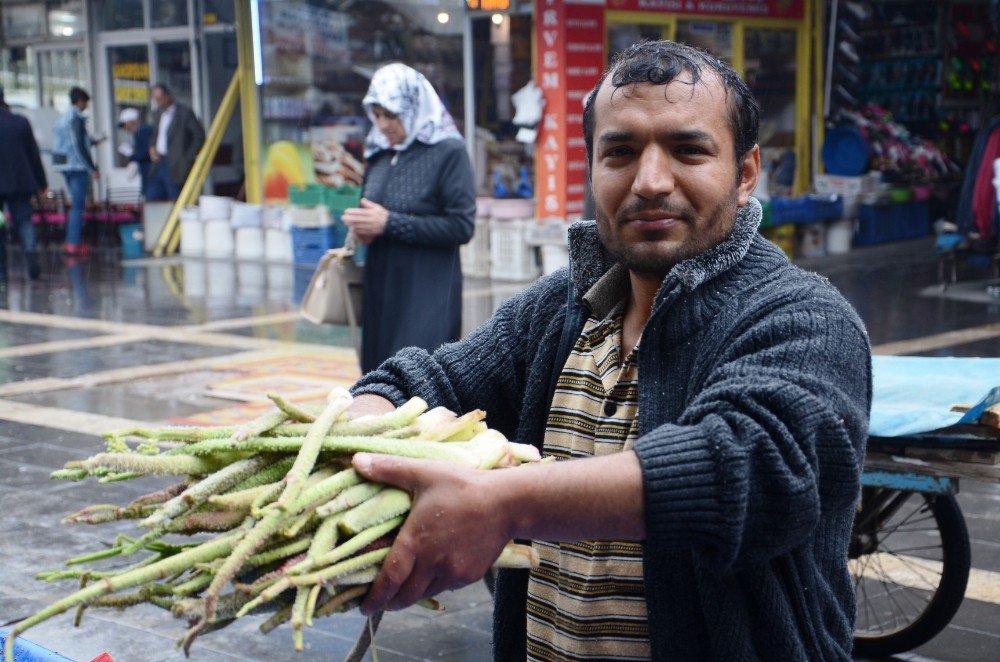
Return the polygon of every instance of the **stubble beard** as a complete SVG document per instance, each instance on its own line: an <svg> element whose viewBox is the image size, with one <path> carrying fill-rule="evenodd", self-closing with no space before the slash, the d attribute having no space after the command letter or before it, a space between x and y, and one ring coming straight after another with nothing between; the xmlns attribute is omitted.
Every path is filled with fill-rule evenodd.
<svg viewBox="0 0 1000 662"><path fill-rule="evenodd" d="M612 222L600 209L596 209L597 226L602 243L616 261L635 273L662 279L679 263L692 258L722 243L730 235L737 210L737 186L714 208L702 227L695 227L696 212L692 207L666 204L652 205L629 205L618 210L616 220ZM620 230L625 224L628 215L651 209L657 209L678 217L688 227L688 234L681 242L662 240L642 241L626 245L622 242Z"/></svg>

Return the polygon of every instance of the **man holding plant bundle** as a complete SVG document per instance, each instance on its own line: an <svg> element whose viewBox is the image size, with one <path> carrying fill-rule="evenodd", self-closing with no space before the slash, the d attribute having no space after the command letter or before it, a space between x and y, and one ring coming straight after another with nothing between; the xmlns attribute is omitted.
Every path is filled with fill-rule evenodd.
<svg viewBox="0 0 1000 662"><path fill-rule="evenodd" d="M584 132L598 220L570 227L570 267L547 277L504 304L490 320L465 339L433 352L406 348L355 384L355 415L388 410L415 396L456 411L486 409L489 424L515 441L534 444L559 461L500 471L472 471L425 461L361 454L353 463L367 478L411 491L414 506L362 607L365 612L399 608L479 579L509 539L532 540L542 560L537 569L500 571L495 589L495 659L849 660L856 604L847 568L847 548L860 482L871 394L870 347L857 314L825 280L791 266L780 250L756 234L762 209L751 196L759 175L758 105L732 68L697 49L665 41L632 46L617 57L584 104Z"/></svg>

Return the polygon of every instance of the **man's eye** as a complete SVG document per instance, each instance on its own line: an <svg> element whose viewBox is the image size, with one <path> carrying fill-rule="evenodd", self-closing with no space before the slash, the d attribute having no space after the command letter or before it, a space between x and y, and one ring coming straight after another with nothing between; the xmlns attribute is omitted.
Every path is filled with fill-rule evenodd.
<svg viewBox="0 0 1000 662"><path fill-rule="evenodd" d="M632 153L631 147L623 146L615 146L617 147L612 147L605 151L604 158L618 158L622 157L627 156Z"/></svg>
<svg viewBox="0 0 1000 662"><path fill-rule="evenodd" d="M695 145L683 145L678 147L678 152L685 155L702 155L708 153L705 149L699 146Z"/></svg>

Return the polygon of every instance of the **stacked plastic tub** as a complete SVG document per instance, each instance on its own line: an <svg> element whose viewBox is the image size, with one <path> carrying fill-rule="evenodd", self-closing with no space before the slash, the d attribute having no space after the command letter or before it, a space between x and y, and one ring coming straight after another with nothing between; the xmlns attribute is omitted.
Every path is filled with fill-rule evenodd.
<svg viewBox="0 0 1000 662"><path fill-rule="evenodd" d="M210 195L201 195L199 199L199 214L204 230L204 256L211 258L232 258L234 254L234 236L230 221L233 199L225 197Z"/></svg>
<svg viewBox="0 0 1000 662"><path fill-rule="evenodd" d="M460 255L461 269L464 276L475 278L487 278L490 274L490 221L491 207L494 199L486 197L476 197L476 212L473 237L470 241L460 247Z"/></svg>
<svg viewBox="0 0 1000 662"><path fill-rule="evenodd" d="M230 223L234 233L234 252L237 259L242 260L263 260L265 255L264 231L263 226L263 209L261 205L238 202L233 202L231 208Z"/></svg>
<svg viewBox="0 0 1000 662"><path fill-rule="evenodd" d="M340 219L342 212L349 208L358 206L360 201L360 188L353 186L345 186L336 188L312 184L302 188L296 187L289 188L289 201L291 205L286 211L288 222L291 231L293 262L298 265L315 266L327 250L343 246L347 233L347 229Z"/></svg>
<svg viewBox="0 0 1000 662"><path fill-rule="evenodd" d="M490 277L501 280L526 281L538 278L539 268L534 247L529 244L529 235L534 224L534 201L530 199L513 198L511 199L494 199L491 204L490 237Z"/></svg>

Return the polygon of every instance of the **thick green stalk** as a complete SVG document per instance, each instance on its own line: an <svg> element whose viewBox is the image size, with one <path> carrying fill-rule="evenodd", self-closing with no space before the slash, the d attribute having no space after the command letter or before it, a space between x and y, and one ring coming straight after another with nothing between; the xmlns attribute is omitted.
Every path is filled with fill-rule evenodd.
<svg viewBox="0 0 1000 662"><path fill-rule="evenodd" d="M294 457L282 457L266 468L254 475L233 486L230 492L234 492L264 485L269 485L274 483L283 479L294 462Z"/></svg>
<svg viewBox="0 0 1000 662"><path fill-rule="evenodd" d="M367 436L376 435L386 431L407 426L426 410L428 406L426 402L419 398L412 398L400 407L390 412L379 415L369 415L336 424L330 432L332 435L343 436Z"/></svg>
<svg viewBox="0 0 1000 662"><path fill-rule="evenodd" d="M52 617L105 595L169 577L197 562L204 562L231 552L236 539L235 535L228 535L184 551L153 564L111 577L106 577L48 606L30 617L19 622L9 633L5 647L5 662L13 662L13 646L15 638L30 628Z"/></svg>
<svg viewBox="0 0 1000 662"><path fill-rule="evenodd" d="M373 497L383 489L384 485L366 481L344 490L330 501L316 508L316 513L321 516L326 517L351 509Z"/></svg>
<svg viewBox="0 0 1000 662"><path fill-rule="evenodd" d="M269 489L271 485L260 485L233 492L228 492L224 494L217 494L209 496L207 500L208 504L222 510L239 509L249 509L253 504L255 498Z"/></svg>
<svg viewBox="0 0 1000 662"><path fill-rule="evenodd" d="M239 426L228 439L235 446L250 438L262 435L283 423L287 419L287 414L279 409L273 411L269 411L246 423Z"/></svg>
<svg viewBox="0 0 1000 662"><path fill-rule="evenodd" d="M295 506L295 510L305 510L314 508L339 495L342 491L352 489L356 486L363 483L364 479L352 469L348 468L323 479L321 482L307 485L297 500Z"/></svg>
<svg viewBox="0 0 1000 662"><path fill-rule="evenodd" d="M289 577L291 584L295 586L310 586L318 583L321 584L330 582L338 577L355 573L366 569L381 563L389 553L390 548L384 548L375 550L359 555L312 573Z"/></svg>
<svg viewBox="0 0 1000 662"><path fill-rule="evenodd" d="M315 415L287 401L278 394L269 393L267 396L289 419L305 423L311 423L315 421L316 417Z"/></svg>
<svg viewBox="0 0 1000 662"><path fill-rule="evenodd" d="M273 459L268 457L254 457L237 461L223 468L188 488L159 507L155 513L140 522L141 526L153 529L167 526L170 520L180 515L186 511L207 501L209 497L215 495L247 478L273 463Z"/></svg>
<svg viewBox="0 0 1000 662"><path fill-rule="evenodd" d="M316 567L328 566L347 558L363 549L376 540L390 533L402 525L406 517L398 516L382 523L360 532L330 551L305 560L289 569L289 574L302 574Z"/></svg>
<svg viewBox="0 0 1000 662"><path fill-rule="evenodd" d="M320 605L314 613L314 617L318 618L346 611L358 600L368 593L369 586L351 586L341 591L337 591L324 601L321 601Z"/></svg>
<svg viewBox="0 0 1000 662"><path fill-rule="evenodd" d="M307 626L312 627L313 625L313 615L315 611L318 599L323 587L321 585L317 585L309 589L305 615L305 622Z"/></svg>
<svg viewBox="0 0 1000 662"><path fill-rule="evenodd" d="M373 497L347 512L342 516L339 525L340 531L348 535L354 536L369 528L376 526L405 513L411 508L411 496L406 492L396 488L386 488Z"/></svg>
<svg viewBox="0 0 1000 662"><path fill-rule="evenodd" d="M149 475L188 475L192 474L205 475L213 473L225 464L213 458L204 458L187 455L166 455L150 456L134 454L112 453L100 453L84 461L67 463L66 469L84 469L91 471L98 469L137 472Z"/></svg>
<svg viewBox="0 0 1000 662"><path fill-rule="evenodd" d="M317 558L321 555L331 550L337 542L339 517L335 516L331 516L325 518L314 534L307 553L307 558Z"/></svg>
<svg viewBox="0 0 1000 662"><path fill-rule="evenodd" d="M323 441L330 428L351 403L352 399L349 393L342 389L335 389L329 396L327 405L312 426L297 454L295 462L287 474L285 488L277 503L278 507L284 509L290 509L296 502L303 488L305 481L312 471L323 445Z"/></svg>
<svg viewBox="0 0 1000 662"><path fill-rule="evenodd" d="M307 610L310 592L310 588L301 587L297 589L292 609L291 620L291 624L293 631L293 646L296 651L304 650L303 631L307 617Z"/></svg>

